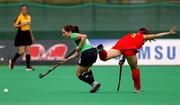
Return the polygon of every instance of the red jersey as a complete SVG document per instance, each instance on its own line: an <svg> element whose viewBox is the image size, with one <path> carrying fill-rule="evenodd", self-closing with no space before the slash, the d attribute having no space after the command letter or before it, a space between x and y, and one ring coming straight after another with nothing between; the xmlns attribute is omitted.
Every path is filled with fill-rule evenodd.
<svg viewBox="0 0 180 105"><path fill-rule="evenodd" d="M144 42L143 34L139 33L132 33L128 34L121 38L115 45L112 49L122 50L131 49L135 49L135 50L139 49L143 46Z"/></svg>

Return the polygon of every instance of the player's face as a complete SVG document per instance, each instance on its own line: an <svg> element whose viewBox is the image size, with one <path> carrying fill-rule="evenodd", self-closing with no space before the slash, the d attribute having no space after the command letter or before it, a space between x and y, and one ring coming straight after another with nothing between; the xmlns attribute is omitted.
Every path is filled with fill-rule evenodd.
<svg viewBox="0 0 180 105"><path fill-rule="evenodd" d="M63 37L67 38L66 39L70 38L70 34L71 36L70 32L68 32L63 29L62 28Z"/></svg>
<svg viewBox="0 0 180 105"><path fill-rule="evenodd" d="M23 15L27 15L28 13L28 8L27 7L23 7L21 8L21 12Z"/></svg>

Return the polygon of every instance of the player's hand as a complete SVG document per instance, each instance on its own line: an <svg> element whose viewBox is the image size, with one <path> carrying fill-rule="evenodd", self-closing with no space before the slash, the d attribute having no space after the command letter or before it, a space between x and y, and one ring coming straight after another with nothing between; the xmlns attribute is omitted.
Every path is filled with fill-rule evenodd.
<svg viewBox="0 0 180 105"><path fill-rule="evenodd" d="M24 22L20 25L24 26L25 25L29 25L31 23L28 21L26 22Z"/></svg>
<svg viewBox="0 0 180 105"><path fill-rule="evenodd" d="M157 41L154 39L148 41L151 43L153 41Z"/></svg>
<svg viewBox="0 0 180 105"><path fill-rule="evenodd" d="M176 26L174 26L170 31L169 33L173 35L174 34L176 34Z"/></svg>
<svg viewBox="0 0 180 105"><path fill-rule="evenodd" d="M77 49L75 50L79 52L80 48L78 45L75 49Z"/></svg>
<svg viewBox="0 0 180 105"><path fill-rule="evenodd" d="M125 62L125 60L119 60L119 65L122 66Z"/></svg>
<svg viewBox="0 0 180 105"><path fill-rule="evenodd" d="M61 59L60 63L63 64L68 60L66 59Z"/></svg>

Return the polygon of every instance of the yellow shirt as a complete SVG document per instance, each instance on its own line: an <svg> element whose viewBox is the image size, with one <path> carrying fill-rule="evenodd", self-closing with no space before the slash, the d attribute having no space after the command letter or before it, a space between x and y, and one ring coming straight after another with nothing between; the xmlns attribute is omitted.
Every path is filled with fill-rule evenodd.
<svg viewBox="0 0 180 105"><path fill-rule="evenodd" d="M16 18L15 23L16 24L18 25L22 23L29 22L31 23L31 17L32 16L28 15L25 16L21 14ZM19 28L23 31L31 30L30 29L30 25L25 25L23 26L22 26Z"/></svg>

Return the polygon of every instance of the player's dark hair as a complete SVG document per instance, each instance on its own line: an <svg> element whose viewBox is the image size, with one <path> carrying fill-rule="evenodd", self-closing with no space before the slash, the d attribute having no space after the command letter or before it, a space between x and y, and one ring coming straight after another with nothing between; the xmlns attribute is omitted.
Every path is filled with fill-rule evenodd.
<svg viewBox="0 0 180 105"><path fill-rule="evenodd" d="M21 5L20 8L21 9L24 7L28 8L28 6L26 5ZM17 19L19 14L18 14L15 19L14 21L15 23Z"/></svg>
<svg viewBox="0 0 180 105"><path fill-rule="evenodd" d="M70 32L70 31L74 33L79 33L80 31L78 26L68 25L66 25L63 27L65 31Z"/></svg>
<svg viewBox="0 0 180 105"><path fill-rule="evenodd" d="M21 5L20 8L21 9L24 7L28 8L28 6L26 5Z"/></svg>
<svg viewBox="0 0 180 105"><path fill-rule="evenodd" d="M14 21L14 23L17 21L18 17L17 15Z"/></svg>
<svg viewBox="0 0 180 105"><path fill-rule="evenodd" d="M138 31L138 33L139 33L147 35L151 33L145 28L140 28ZM154 41L156 41L154 39L150 39L149 42Z"/></svg>
<svg viewBox="0 0 180 105"><path fill-rule="evenodd" d="M74 27L73 25L74 31L75 33L79 33L80 32L79 27L75 25Z"/></svg>
<svg viewBox="0 0 180 105"><path fill-rule="evenodd" d="M69 32L73 30L73 26L71 25L66 25L63 27L65 31Z"/></svg>
<svg viewBox="0 0 180 105"><path fill-rule="evenodd" d="M149 34L149 31L145 28L140 28L138 31L138 33L145 34Z"/></svg>

